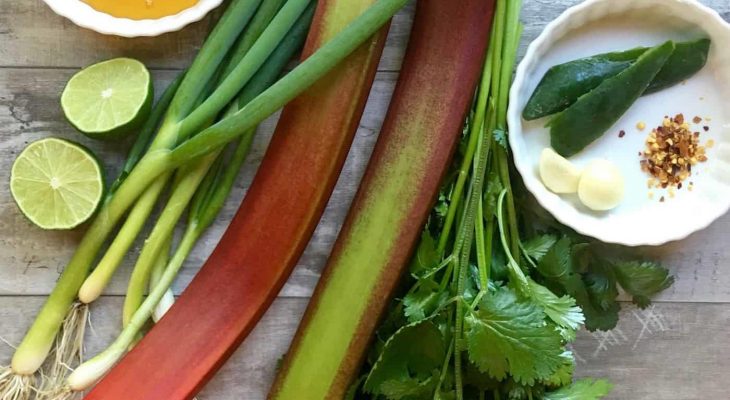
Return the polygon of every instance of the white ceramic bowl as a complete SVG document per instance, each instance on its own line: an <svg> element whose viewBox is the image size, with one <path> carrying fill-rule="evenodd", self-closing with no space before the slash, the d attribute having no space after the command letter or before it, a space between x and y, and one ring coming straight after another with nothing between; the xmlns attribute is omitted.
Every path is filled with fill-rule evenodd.
<svg viewBox="0 0 730 400"><path fill-rule="evenodd" d="M529 190L543 207L563 223L581 233L606 242L628 245L657 245L683 238L696 231L704 228L728 211L730 205L730 75L730 26L714 11L693 0L590 0L570 9L550 24L531 45L518 69L511 93L511 104L508 117L510 126L510 143L516 166ZM713 41L707 67L684 84L641 98L622 119L601 138L570 159L582 167L595 158L609 159L619 167L626 180L626 198L618 208L608 212L592 212L580 204L575 195L561 196L548 191L540 181L538 167L540 152L550 145L549 131L545 126L546 119L528 122L521 118L521 112L543 75L551 66L579 58L609 51L620 51L635 47L656 45L670 39L679 40L696 39L703 36L710 37ZM702 130L702 140L713 139L716 145L708 151L709 161L693 169L694 191L678 190L672 199L666 190L653 190L654 198L650 200L647 182L650 176L640 170L638 153L644 149L644 141L652 128L660 125L664 116L683 113L690 122L695 116L711 117L709 133ZM635 127L641 120L648 125L642 133ZM627 133L622 139L617 136L622 129ZM659 202L660 197L665 195L665 202Z"/></svg>
<svg viewBox="0 0 730 400"><path fill-rule="evenodd" d="M126 37L157 36L162 34L179 30L189 24L200 20L212 10L221 4L223 0L201 0L194 6L174 15L157 19L137 20L116 17L97 11L81 0L44 0L56 13L67 18L78 25L104 34L121 36Z"/></svg>

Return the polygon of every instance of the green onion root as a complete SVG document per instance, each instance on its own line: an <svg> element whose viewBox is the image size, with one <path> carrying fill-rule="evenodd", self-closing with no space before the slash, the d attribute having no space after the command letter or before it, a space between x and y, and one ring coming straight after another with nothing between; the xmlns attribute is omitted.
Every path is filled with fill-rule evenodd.
<svg viewBox="0 0 730 400"><path fill-rule="evenodd" d="M0 370L0 399L15 400L30 400L35 391L34 387L35 383L35 379L33 375L20 375L16 373L10 368L6 367L2 367Z"/></svg>

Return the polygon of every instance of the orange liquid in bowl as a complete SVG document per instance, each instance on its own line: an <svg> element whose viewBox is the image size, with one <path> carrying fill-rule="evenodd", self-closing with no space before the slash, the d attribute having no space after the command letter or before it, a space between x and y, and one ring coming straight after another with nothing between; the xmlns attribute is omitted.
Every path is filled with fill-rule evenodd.
<svg viewBox="0 0 730 400"><path fill-rule="evenodd" d="M200 0L82 0L98 11L120 18L127 18L136 20L151 19L158 19L163 17L177 14L197 4Z"/></svg>

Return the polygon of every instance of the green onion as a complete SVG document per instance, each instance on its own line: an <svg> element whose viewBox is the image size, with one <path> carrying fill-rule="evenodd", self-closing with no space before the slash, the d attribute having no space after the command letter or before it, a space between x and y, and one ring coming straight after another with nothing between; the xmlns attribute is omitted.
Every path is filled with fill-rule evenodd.
<svg viewBox="0 0 730 400"><path fill-rule="evenodd" d="M232 62L240 60L236 66L232 68L223 64L222 69L230 72L207 99L202 102L192 113L174 126L176 141L186 138L208 121L212 121L215 117L246 83L268 58L310 2L310 0L289 0L257 39L256 31L250 34L244 33L235 51L246 51L249 43L255 38L255 42L245 54L235 54L227 61ZM168 171L155 181L145 192L138 201L107 254L91 275L84 283L79 292L79 298L87 304L99 297L148 218L172 173ZM125 305L125 315L129 316L139 304L148 281L151 265L157 257L162 242L169 236L187 203L178 191L177 207L166 207L163 212L162 220L167 220L154 230L137 263L131 280ZM193 190L198 185L194 181L189 181L187 191ZM169 143L158 142L159 146L150 148L153 150ZM265 22L266 16L254 22ZM262 27L258 25L253 27L258 31ZM269 13L269 6L264 12Z"/></svg>

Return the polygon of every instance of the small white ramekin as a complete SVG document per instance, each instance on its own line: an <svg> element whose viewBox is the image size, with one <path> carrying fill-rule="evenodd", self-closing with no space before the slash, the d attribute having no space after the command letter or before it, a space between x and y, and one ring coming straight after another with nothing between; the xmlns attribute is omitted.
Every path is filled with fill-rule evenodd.
<svg viewBox="0 0 730 400"><path fill-rule="evenodd" d="M56 13L69 19L77 25L103 34L127 37L156 36L166 33L180 30L189 24L200 20L212 10L221 4L223 0L201 0L194 6L174 15L157 19L137 20L116 17L97 11L81 0L44 0Z"/></svg>
<svg viewBox="0 0 730 400"><path fill-rule="evenodd" d="M694 0L588 0L568 10L548 25L543 32L530 46L517 71L511 93L509 114L510 141L514 162L527 188L541 205L559 221L580 233L606 242L631 246L658 245L685 238L692 233L705 228L730 209L730 114L725 109L726 99L730 92L730 54L726 50L730 44L730 25L715 11ZM550 145L549 131L543 120L529 122L522 119L521 113L537 83L549 66L562 62L603 52L624 50L641 45L656 45L668 39L683 40L695 39L701 36L710 37L713 41L707 66L686 83L640 99L610 131L571 159L580 167L597 158L609 159L618 166L627 180L627 195L623 204L616 209L605 213L592 212L578 203L576 195L560 196L546 190L540 179L538 169L540 151ZM649 176L640 169L637 153L643 150L645 137L650 130L642 133L635 128L638 121L645 121L650 127L661 122L663 115L686 112L689 119L696 115L713 117L712 130L703 134L703 141L708 134L717 144L708 152L709 162L698 166L702 174L693 172L692 180L697 184L692 192L678 191L675 199L670 193L666 202L659 202L660 191L652 199L646 185ZM625 128L626 135L621 140L616 133Z"/></svg>

